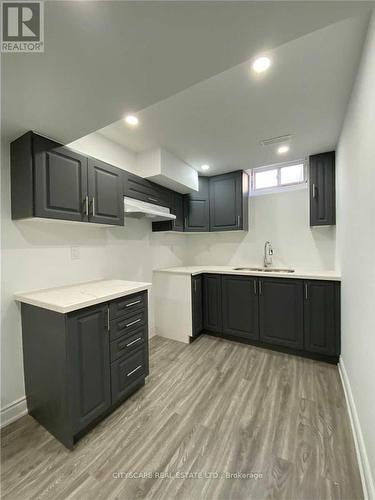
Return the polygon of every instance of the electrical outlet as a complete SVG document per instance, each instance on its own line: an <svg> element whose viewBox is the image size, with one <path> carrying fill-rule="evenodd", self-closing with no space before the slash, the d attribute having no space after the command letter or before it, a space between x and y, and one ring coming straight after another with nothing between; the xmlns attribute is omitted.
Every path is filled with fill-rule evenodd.
<svg viewBox="0 0 375 500"><path fill-rule="evenodd" d="M80 259L80 249L81 248L73 246L75 247L71 247L71 258L72 260L76 260Z"/></svg>

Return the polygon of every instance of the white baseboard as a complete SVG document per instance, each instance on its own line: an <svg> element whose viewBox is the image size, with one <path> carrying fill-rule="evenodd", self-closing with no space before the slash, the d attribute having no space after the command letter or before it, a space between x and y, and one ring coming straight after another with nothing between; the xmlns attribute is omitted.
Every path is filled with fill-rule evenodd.
<svg viewBox="0 0 375 500"><path fill-rule="evenodd" d="M365 443L362 432L360 422L353 395L349 379L342 356L338 366L340 376L344 390L346 400L353 434L361 478L364 495L365 500L375 500L375 494L374 481L367 454Z"/></svg>
<svg viewBox="0 0 375 500"><path fill-rule="evenodd" d="M1 428L5 427L11 423L17 420L23 416L27 414L27 408L26 399L27 398L23 397L9 404L2 409L1 410Z"/></svg>

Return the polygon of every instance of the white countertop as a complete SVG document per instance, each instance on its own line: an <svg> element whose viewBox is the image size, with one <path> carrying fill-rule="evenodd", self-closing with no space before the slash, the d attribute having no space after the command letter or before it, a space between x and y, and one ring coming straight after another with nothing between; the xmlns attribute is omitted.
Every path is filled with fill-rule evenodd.
<svg viewBox="0 0 375 500"><path fill-rule="evenodd" d="M338 281L342 280L340 276L337 272L331 271L312 271L297 269L293 273L281 272L244 271L234 270L237 267L246 267L244 266L196 266L174 267L166 268L153 271L155 272L159 272L180 274L195 275L203 273L230 274L252 276L261 276L306 279L327 280ZM255 265L250 265L247 267L262 267Z"/></svg>
<svg viewBox="0 0 375 500"><path fill-rule="evenodd" d="M151 283L116 280L99 280L74 285L33 291L24 293L15 293L15 300L39 307L62 313L66 313L118 298L141 291L146 290L151 287Z"/></svg>

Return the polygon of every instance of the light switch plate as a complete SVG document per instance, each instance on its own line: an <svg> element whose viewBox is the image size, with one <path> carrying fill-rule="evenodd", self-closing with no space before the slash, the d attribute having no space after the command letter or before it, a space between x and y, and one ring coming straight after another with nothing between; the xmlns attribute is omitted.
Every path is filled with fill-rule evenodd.
<svg viewBox="0 0 375 500"><path fill-rule="evenodd" d="M71 259L74 260L79 260L80 258L80 248L78 247L75 246L71 247Z"/></svg>

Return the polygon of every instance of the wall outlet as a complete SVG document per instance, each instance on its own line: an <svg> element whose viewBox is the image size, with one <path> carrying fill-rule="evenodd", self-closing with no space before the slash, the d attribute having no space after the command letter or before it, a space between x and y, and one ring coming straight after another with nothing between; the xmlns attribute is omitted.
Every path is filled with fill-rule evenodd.
<svg viewBox="0 0 375 500"><path fill-rule="evenodd" d="M73 246L75 247L71 247L71 259L74 260L79 260L80 258L80 249L81 248Z"/></svg>

